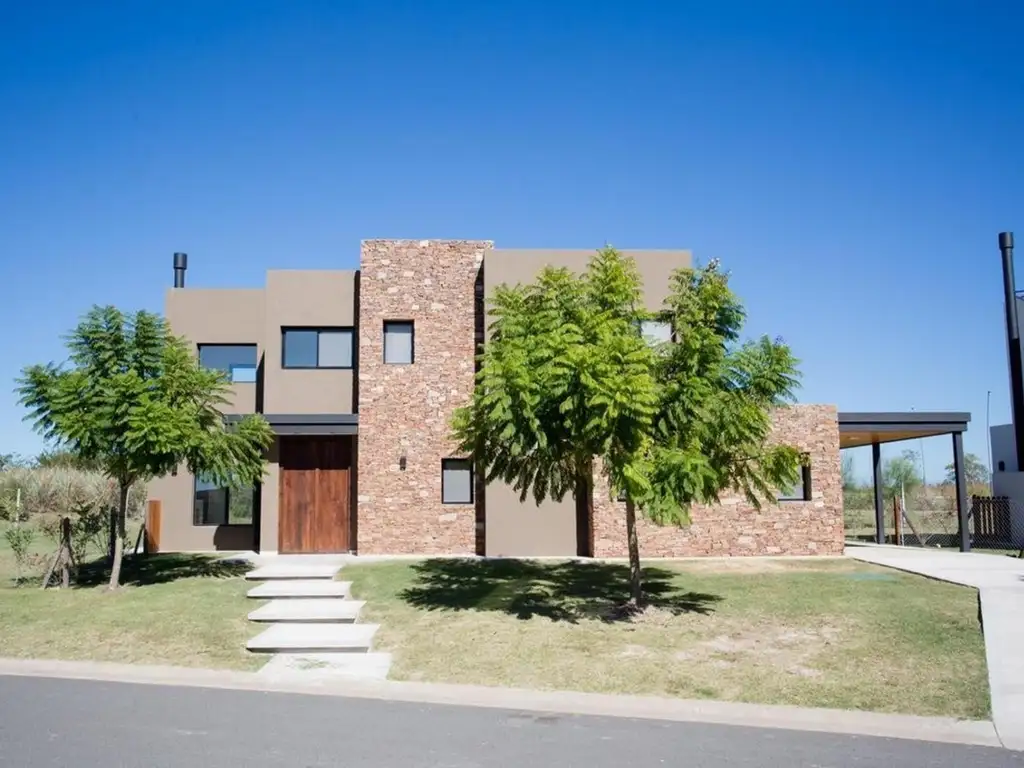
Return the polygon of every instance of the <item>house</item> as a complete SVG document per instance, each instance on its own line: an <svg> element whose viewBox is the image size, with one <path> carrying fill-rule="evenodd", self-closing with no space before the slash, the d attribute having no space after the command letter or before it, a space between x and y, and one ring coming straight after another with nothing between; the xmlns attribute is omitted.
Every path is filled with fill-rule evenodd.
<svg viewBox="0 0 1024 768"><path fill-rule="evenodd" d="M577 521L572 498L537 505L501 483L485 484L448 438L452 410L468 401L474 385L475 354L485 335L484 297L498 284L530 281L546 263L582 271L593 250L499 250L486 241L364 240L358 270L269 270L260 289L209 289L185 287L186 257L175 255L175 286L167 292L165 314L174 332L194 342L200 363L226 371L233 385L226 418L261 412L277 433L264 482L249 493L214 486L184 468L149 483L149 498L161 504L159 546L162 551L256 550L264 553L483 554L494 556L624 556L627 547L621 506L596 477L593 521ZM832 405L798 405L775 412L774 435L803 449L810 459L798 489L758 512L740 497L725 497L717 506L695 509L688 528L660 528L641 521L641 551L650 556L791 554L840 554L844 543L839 439L844 420ZM660 309L673 270L692 263L688 251L625 251L635 259L644 281L647 307ZM891 414L879 414L885 424L855 419L843 439L850 445L884 442L886 429L906 440L906 426ZM665 331L654 324L646 332L657 335Z"/></svg>

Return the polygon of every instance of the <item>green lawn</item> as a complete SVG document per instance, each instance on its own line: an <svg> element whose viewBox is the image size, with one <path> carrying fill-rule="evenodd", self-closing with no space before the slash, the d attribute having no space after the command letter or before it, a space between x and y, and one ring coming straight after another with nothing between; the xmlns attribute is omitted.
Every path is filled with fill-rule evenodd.
<svg viewBox="0 0 1024 768"><path fill-rule="evenodd" d="M82 568L78 586L68 590L41 590L38 586L43 558L38 558L31 583L14 587L14 559L0 530L0 656L163 664L250 670L260 667L266 660L246 651L245 642L256 633L245 617L251 607L246 601L247 585L241 577L249 567L201 555L163 555L127 559L123 575L124 587L113 594L105 589L107 573L100 563L92 562ZM53 549L50 540L38 538L34 549L39 556Z"/></svg>
<svg viewBox="0 0 1024 768"><path fill-rule="evenodd" d="M989 717L989 705L983 643L978 622L977 594L971 590L844 560L734 560L648 566L645 577L652 606L640 617L619 621L614 609L626 593L625 565L505 561L438 560L346 566L341 577L353 580L355 596L368 601L364 619L382 624L376 646L394 652L393 678L534 688L646 694L977 718Z"/></svg>

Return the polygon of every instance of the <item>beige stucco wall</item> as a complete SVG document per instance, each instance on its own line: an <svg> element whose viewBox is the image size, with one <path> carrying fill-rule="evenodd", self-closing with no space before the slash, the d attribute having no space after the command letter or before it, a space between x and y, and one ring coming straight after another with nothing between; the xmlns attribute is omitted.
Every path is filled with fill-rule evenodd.
<svg viewBox="0 0 1024 768"><path fill-rule="evenodd" d="M557 556L576 555L576 533L575 504L571 493L561 501L547 500L538 505L531 497L521 503L518 492L504 483L494 482L486 487L485 552L490 556ZM595 253L595 249L563 250L537 249L494 249L486 253L484 267L485 294L489 297L499 284L531 283L545 266L565 267L577 273L582 272ZM645 305L651 310L660 309L667 295L671 273L676 269L690 266L692 262L691 252L684 250L621 250L623 254L634 258L643 281Z"/></svg>
<svg viewBox="0 0 1024 768"><path fill-rule="evenodd" d="M269 414L338 414L354 412L353 386L354 370L288 370L282 368L282 327L355 327L356 273L352 270L271 270L267 272L266 296L263 412ZM357 343L353 354L357 356Z"/></svg>

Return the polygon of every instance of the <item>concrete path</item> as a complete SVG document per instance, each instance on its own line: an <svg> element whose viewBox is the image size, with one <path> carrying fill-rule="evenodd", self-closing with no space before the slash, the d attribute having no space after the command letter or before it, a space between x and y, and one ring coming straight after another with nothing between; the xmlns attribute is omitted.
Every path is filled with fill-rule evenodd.
<svg viewBox="0 0 1024 768"><path fill-rule="evenodd" d="M964 553L946 550L889 546L847 546L847 555L860 561L888 567L978 589L980 601L994 725L1006 747L1024 751L1024 560L992 554Z"/></svg>
<svg viewBox="0 0 1024 768"><path fill-rule="evenodd" d="M793 756L778 766L873 766L918 765L981 766L973 758L988 751L966 753L947 745L933 754L955 756L961 762L932 762L918 754L919 763L868 759L857 750L861 738L886 739L891 745L901 740L985 747L1002 746L992 723L947 718L639 696L527 690L478 686L317 677L270 677L257 673L107 663L9 659L0 658L0 752L3 756L5 728L17 729L4 715L5 705L19 711L27 707L25 699L42 690L51 704L70 701L61 691L81 690L80 686L61 684L78 681L133 684L122 687L139 701L159 699L160 693L148 694L144 687L203 688L269 694L303 694L312 710L331 713L330 697L354 700L345 706L355 711L379 713L364 726L343 717L327 717L329 724L313 741L319 744L340 734L352 749L406 741L409 733L392 718L382 716L381 703L415 705L412 710L423 711L427 705L517 711L520 717L535 723L558 722L565 716L601 718L608 733L614 718L630 722L652 721L650 732L690 734L679 752L653 765L719 765L699 762L693 736L712 731L712 726L735 726L735 732L763 730L766 741L788 738L785 731L844 735L848 750L846 762L819 755L817 761ZM296 738L303 718L281 716L262 736ZM127 730L149 727L178 727L159 717L143 717L137 713L120 724ZM191 712L203 718L226 709L212 706L165 706L165 712ZM466 766L520 764L486 752ZM376 733L384 721L390 732L402 734L402 739L353 738L353 734ZM110 710L96 706L114 685L88 695L88 715ZM351 749L342 749L322 765L356 764ZM321 765L283 751L281 766ZM545 765L581 764L592 768L600 762L563 762L534 755L530 762ZM423 752L418 759L381 761L372 765L428 765ZM649 749L642 747L625 763L632 765L648 764ZM757 762L757 753L722 765L776 765L772 762ZM32 722L41 727L55 727L56 710ZM15 677L49 678L36 685L16 683ZM1024 767L1024 752L1013 761L992 763ZM592 737L595 743L608 746L601 729ZM479 732L469 729L477 744L489 743ZM242 758L229 765L262 765ZM719 728L717 732L726 740L730 730ZM442 739L455 732L440 729ZM146 750L139 759L149 758L154 752ZM12 764L33 765L45 763L29 761ZM438 761L447 766L464 764ZM156 763L138 762L148 768Z"/></svg>
<svg viewBox="0 0 1024 768"><path fill-rule="evenodd" d="M378 628L375 624L358 623L364 602L349 599L351 583L335 579L347 557L276 556L255 560L256 568L245 576L249 580L260 583L247 592L249 598L271 600L249 613L250 621L264 623L265 629L247 642L247 649L253 652L274 654L259 673L274 680L355 678L374 679L386 678L390 665L390 653L371 653L373 638Z"/></svg>
<svg viewBox="0 0 1024 768"><path fill-rule="evenodd" d="M751 727L683 723L450 706L168 686L145 686L85 681L0 677L0 766L73 766L77 768L238 768L336 768L472 768L528 765L567 768L742 768L1023 768L1024 755L996 748Z"/></svg>

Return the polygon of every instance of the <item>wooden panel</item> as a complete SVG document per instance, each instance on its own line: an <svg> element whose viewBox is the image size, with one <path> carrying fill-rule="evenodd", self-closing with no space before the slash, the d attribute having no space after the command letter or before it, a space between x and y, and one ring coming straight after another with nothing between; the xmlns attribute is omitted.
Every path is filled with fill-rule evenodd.
<svg viewBox="0 0 1024 768"><path fill-rule="evenodd" d="M280 438L279 551L283 553L334 553L349 551L351 468L351 437L308 436Z"/></svg>
<svg viewBox="0 0 1024 768"><path fill-rule="evenodd" d="M147 506L147 514L144 528L145 534L145 552L149 554L159 553L160 549L160 541L162 510L162 502L159 500L149 500Z"/></svg>

